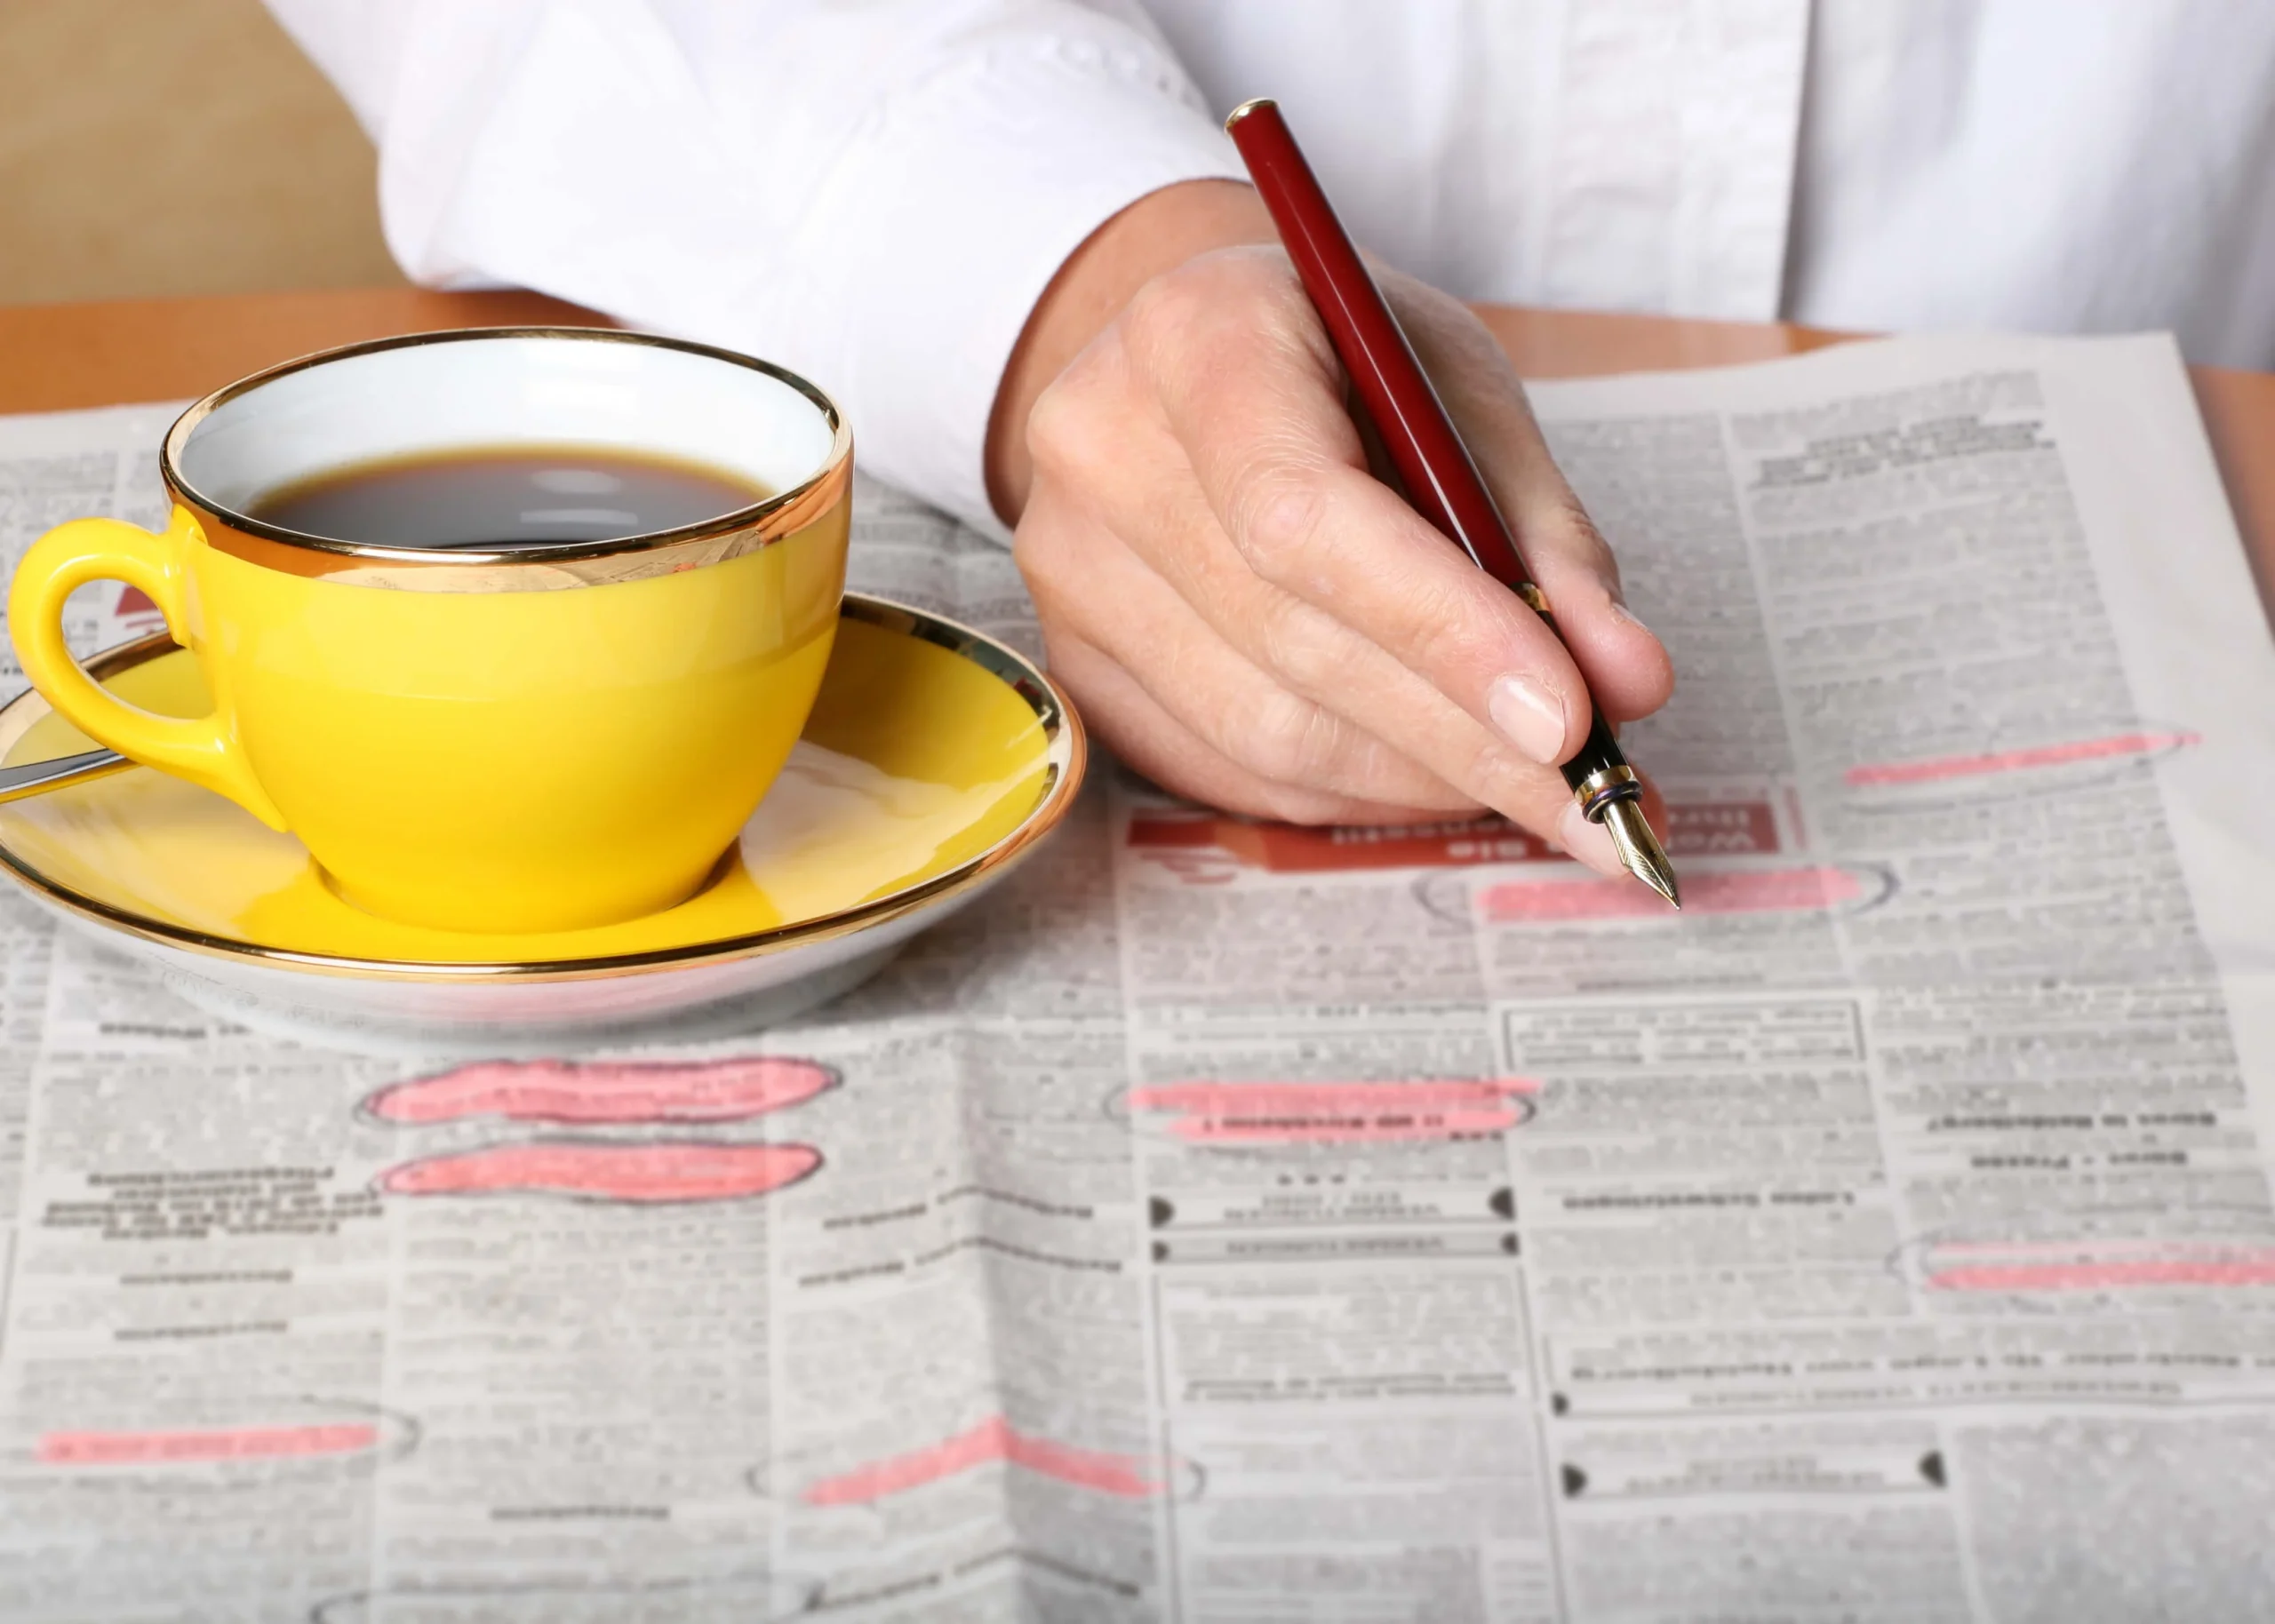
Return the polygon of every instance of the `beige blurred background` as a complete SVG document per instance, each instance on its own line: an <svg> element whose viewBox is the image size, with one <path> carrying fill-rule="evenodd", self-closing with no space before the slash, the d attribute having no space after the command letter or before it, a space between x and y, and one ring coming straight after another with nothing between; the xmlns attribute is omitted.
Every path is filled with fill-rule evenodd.
<svg viewBox="0 0 2275 1624"><path fill-rule="evenodd" d="M375 154L346 106L256 0L0 0L0 303L146 297L403 283L380 237L375 200Z"/></svg>

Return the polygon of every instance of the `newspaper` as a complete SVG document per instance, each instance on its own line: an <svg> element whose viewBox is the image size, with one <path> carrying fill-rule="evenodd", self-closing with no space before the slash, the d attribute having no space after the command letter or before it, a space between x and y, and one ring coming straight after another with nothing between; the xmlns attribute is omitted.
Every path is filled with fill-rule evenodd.
<svg viewBox="0 0 2275 1624"><path fill-rule="evenodd" d="M874 983L788 1028L703 1047L476 1065L363 1058L269 1041L180 1004L133 964L11 900L1 911L0 1620L315 1621L914 1620L1602 1621L2246 1620L2275 1616L2275 654L2172 346L2140 339L1892 341L1749 369L1540 386L1553 447L1622 556L1635 607L1673 651L1680 691L1630 743L1665 790L1687 905L1678 919L1499 824L1347 832L1270 827L1212 815L1102 768L1068 825L1002 892L914 943ZM0 545L84 512L158 518L151 453L167 411L139 409L0 422ZM853 582L1037 646L1009 556L914 502L863 486ZM595 1138L649 1147L647 1182L588 1202L404 1175L437 1158ZM88 648L155 624L99 586L72 632Z"/></svg>

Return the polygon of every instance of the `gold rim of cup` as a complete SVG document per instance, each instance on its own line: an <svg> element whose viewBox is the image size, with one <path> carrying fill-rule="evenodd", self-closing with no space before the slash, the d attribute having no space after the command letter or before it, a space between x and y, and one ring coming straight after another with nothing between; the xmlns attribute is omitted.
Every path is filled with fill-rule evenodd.
<svg viewBox="0 0 2275 1624"><path fill-rule="evenodd" d="M659 335L613 329L531 325L446 330L374 339L303 355L238 379L189 406L168 430L160 452L160 475L171 497L196 513L204 525L208 545L259 566L343 585L443 593L548 590L611 584L683 571L742 556L801 530L831 510L844 494L851 478L852 434L836 404L818 386L788 370L731 350ZM770 377L802 394L825 418L833 439L822 466L801 482L765 499L694 524L586 544L529 543L448 552L343 541L293 530L257 519L203 493L180 473L180 456L192 433L216 410L267 385L310 368L364 354L422 346L534 338L651 346L698 355Z"/></svg>

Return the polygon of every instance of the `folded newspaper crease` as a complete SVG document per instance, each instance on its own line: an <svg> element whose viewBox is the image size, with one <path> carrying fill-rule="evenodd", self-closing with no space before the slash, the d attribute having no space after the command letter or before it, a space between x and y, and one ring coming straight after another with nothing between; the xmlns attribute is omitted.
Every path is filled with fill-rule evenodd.
<svg viewBox="0 0 2275 1624"><path fill-rule="evenodd" d="M915 945L881 981L796 1027L730 1044L555 1062L419 1065L289 1047L216 1023L15 898L0 910L0 1619L754 1620L820 1609L850 1618L1979 1620L2275 1617L2266 1532L2275 1497L2275 655L2172 346L2145 339L1894 341L1733 370L1541 386L1540 416L1682 674L1672 706L1632 736L1665 791L1687 895L1678 919L1498 825L1295 832L1207 815L1103 773L1068 829L1003 893ZM160 517L151 452L169 411L145 408L0 421L0 562L66 516ZM1007 554L913 502L864 486L853 582L1036 647ZM156 625L101 587L73 631L90 648Z"/></svg>

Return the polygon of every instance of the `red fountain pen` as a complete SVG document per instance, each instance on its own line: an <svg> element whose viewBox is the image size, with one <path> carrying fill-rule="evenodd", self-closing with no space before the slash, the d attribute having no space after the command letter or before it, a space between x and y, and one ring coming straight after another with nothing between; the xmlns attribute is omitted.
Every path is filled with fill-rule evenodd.
<svg viewBox="0 0 2275 1624"><path fill-rule="evenodd" d="M1483 569L1516 593L1554 631L1548 601L1532 579L1507 524L1399 325L1336 215L1274 102L1260 98L1238 106L1225 122L1402 485L1407 501ZM1673 869L1642 812L1640 783L1623 755L1600 706L1593 708L1588 737L1561 769L1585 816L1606 828L1625 868L1673 905L1680 906Z"/></svg>

